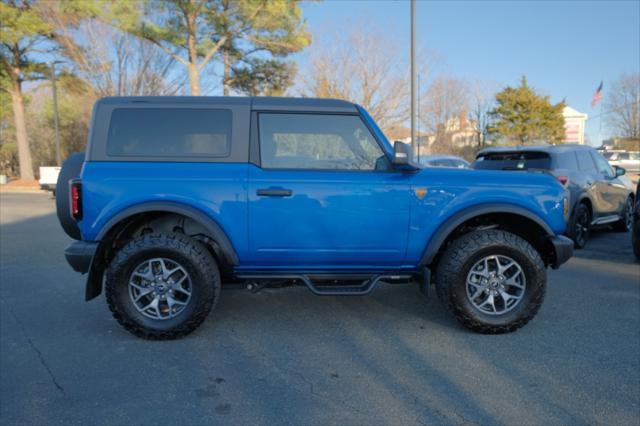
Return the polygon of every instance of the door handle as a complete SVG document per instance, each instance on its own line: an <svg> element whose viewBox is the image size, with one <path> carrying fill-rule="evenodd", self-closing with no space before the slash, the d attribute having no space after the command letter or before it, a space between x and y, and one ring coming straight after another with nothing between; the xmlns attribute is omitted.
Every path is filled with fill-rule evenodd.
<svg viewBox="0 0 640 426"><path fill-rule="evenodd" d="M292 195L292 190L288 189L280 188L266 188L262 189L258 189L256 192L258 196L284 197L287 197Z"/></svg>

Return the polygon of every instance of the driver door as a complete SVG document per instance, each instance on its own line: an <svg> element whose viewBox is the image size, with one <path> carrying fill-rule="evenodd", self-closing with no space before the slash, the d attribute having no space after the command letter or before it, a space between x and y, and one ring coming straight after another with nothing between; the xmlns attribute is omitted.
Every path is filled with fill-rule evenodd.
<svg viewBox="0 0 640 426"><path fill-rule="evenodd" d="M598 196L603 207L603 211L608 214L618 214L623 211L628 192L623 182L617 177L615 172L606 159L595 152L590 152L594 159L599 176L598 187Z"/></svg>
<svg viewBox="0 0 640 426"><path fill-rule="evenodd" d="M260 153L260 163L249 168L249 249L252 267L297 270L319 270L393 268L401 265L405 257L409 224L410 196L409 175L394 171L380 145L358 115L311 113L296 113L264 112L258 114L258 130Z"/></svg>

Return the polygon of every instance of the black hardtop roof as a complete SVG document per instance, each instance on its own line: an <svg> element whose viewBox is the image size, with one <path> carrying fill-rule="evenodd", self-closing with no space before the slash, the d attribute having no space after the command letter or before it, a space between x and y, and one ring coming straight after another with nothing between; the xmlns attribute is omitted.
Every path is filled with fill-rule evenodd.
<svg viewBox="0 0 640 426"><path fill-rule="evenodd" d="M577 144L564 144L554 145L548 144L546 145L524 146L510 146L486 148L478 152L476 156L477 157L488 154L499 153L535 152L542 152L550 154L568 152L578 150L594 150L592 146Z"/></svg>
<svg viewBox="0 0 640 426"><path fill-rule="evenodd" d="M116 104L137 103L160 104L200 104L204 105L208 104L233 105L249 105L252 109L261 110L316 110L350 112L356 112L356 105L347 101L336 99L314 98L274 97L247 97L225 96L128 96L126 97L103 97L96 103L105 105Z"/></svg>

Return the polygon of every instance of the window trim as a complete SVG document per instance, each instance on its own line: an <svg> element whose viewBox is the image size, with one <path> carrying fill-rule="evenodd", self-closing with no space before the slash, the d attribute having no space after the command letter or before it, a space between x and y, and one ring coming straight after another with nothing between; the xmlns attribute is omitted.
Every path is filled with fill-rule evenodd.
<svg viewBox="0 0 640 426"><path fill-rule="evenodd" d="M393 165L383 145L369 125L358 112L348 113L344 112L290 111L252 110L251 119L251 137L250 162L264 171L310 172L349 173L395 173L399 171ZM260 132L260 114L274 114L283 115L287 114L300 115L323 115L348 116L357 117L367 130L386 159L388 166L389 167L385 170L328 169L288 168L280 168L270 167L266 168L262 166Z"/></svg>
<svg viewBox="0 0 640 426"><path fill-rule="evenodd" d="M226 152L221 155L193 154L167 155L148 155L143 153L137 154L116 154L109 152L109 142L113 120L113 116L116 111L123 110L131 110L131 108L120 106L112 109L109 118L109 124L106 130L105 152L107 157L113 158L119 161L124 158L162 158L183 160L187 162L193 161L198 159L211 160L227 158L231 155L233 138L233 111L228 108L215 107L213 108L201 107L199 108L190 106L181 108L170 107L166 108L159 108L151 106L144 108L134 108L142 110L157 110L161 109L180 110L184 110L193 111L193 110L214 112L219 111L223 111L228 114L229 121L228 124L229 130L227 135Z"/></svg>

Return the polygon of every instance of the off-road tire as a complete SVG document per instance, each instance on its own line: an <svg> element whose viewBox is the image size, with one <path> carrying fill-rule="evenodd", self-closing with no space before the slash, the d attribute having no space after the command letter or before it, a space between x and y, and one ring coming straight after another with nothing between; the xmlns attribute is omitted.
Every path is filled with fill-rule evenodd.
<svg viewBox="0 0 640 426"><path fill-rule="evenodd" d="M591 217L591 213L589 208L585 203L580 203L576 208L569 224L569 230L567 234L573 241L575 249L581 249L585 247L589 239L591 228L590 229ZM579 235L576 228L579 220L586 220L586 229L583 234Z"/></svg>
<svg viewBox="0 0 640 426"><path fill-rule="evenodd" d="M126 330L139 337L152 340L169 340L184 337L193 331L203 322L218 300L221 286L219 269L213 257L202 244L184 235L171 233L167 234L156 233L142 236L131 241L118 252L106 271L105 292L108 305L114 317ZM174 318L162 320L147 318L135 309L128 292L128 280L134 268L147 258L162 257L177 261L190 275L193 287L191 299L182 312Z"/></svg>
<svg viewBox="0 0 640 426"><path fill-rule="evenodd" d="M621 219L617 222L613 224L614 231L621 232L626 232L630 231L633 225L633 199L630 195L626 200L625 204Z"/></svg>
<svg viewBox="0 0 640 426"><path fill-rule="evenodd" d="M481 230L466 234L453 241L446 249L436 269L436 288L439 298L462 325L476 332L486 334L499 334L515 331L529 322L537 313L544 299L546 287L546 271L545 266L539 254L528 242L516 235L500 230ZM480 311L469 301L466 292L466 279L470 269L479 260L491 254L508 256L520 265L526 278L526 286L523 298L512 310L501 315L489 315Z"/></svg>

